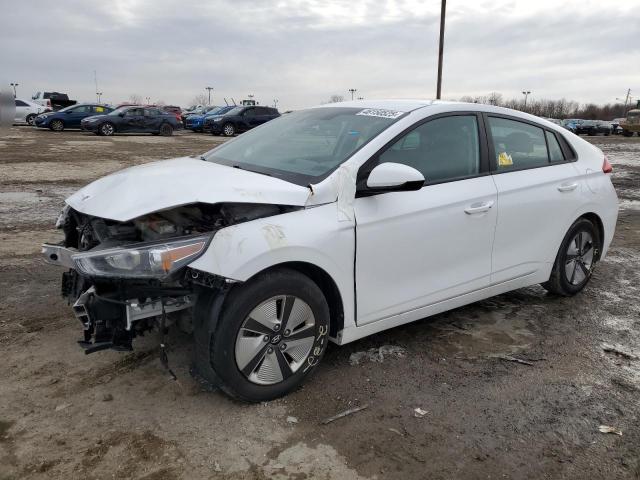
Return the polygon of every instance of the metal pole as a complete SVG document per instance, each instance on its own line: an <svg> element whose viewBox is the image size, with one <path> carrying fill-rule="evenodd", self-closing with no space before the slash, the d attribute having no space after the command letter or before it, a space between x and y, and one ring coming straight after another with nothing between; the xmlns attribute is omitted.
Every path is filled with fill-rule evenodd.
<svg viewBox="0 0 640 480"><path fill-rule="evenodd" d="M354 98L354 95L357 90L358 89L351 88L348 90L351 94L351 100L355 99Z"/></svg>
<svg viewBox="0 0 640 480"><path fill-rule="evenodd" d="M443 54L444 40L445 24L446 4L446 0L442 0L441 3L440 31L439 40L438 72L437 77L437 86L436 99L441 99L442 70L443 64Z"/></svg>
<svg viewBox="0 0 640 480"><path fill-rule="evenodd" d="M525 95L524 104L524 108L526 109L528 95L532 92L530 91L522 91L523 95Z"/></svg>
<svg viewBox="0 0 640 480"><path fill-rule="evenodd" d="M204 88L207 90L208 90L208 105L211 105L211 92L213 89L214 88L209 86Z"/></svg>

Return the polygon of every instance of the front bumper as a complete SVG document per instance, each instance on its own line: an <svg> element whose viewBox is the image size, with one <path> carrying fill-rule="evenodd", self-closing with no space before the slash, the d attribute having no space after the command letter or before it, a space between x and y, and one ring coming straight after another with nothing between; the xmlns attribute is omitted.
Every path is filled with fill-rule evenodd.
<svg viewBox="0 0 640 480"><path fill-rule="evenodd" d="M99 126L99 122L81 122L80 129L86 131L93 132L97 131Z"/></svg>

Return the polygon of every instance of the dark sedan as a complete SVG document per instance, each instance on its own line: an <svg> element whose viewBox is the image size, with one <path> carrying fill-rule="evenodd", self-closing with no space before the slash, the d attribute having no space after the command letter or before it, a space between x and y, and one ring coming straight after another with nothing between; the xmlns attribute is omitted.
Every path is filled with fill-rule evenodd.
<svg viewBox="0 0 640 480"><path fill-rule="evenodd" d="M181 124L173 113L165 112L158 108L154 107L128 106L116 109L107 115L90 117L85 119L81 122L81 129L90 131L100 135L110 136L116 133L150 133L154 135L159 135L168 136L172 135L174 130L181 128Z"/></svg>
<svg viewBox="0 0 640 480"><path fill-rule="evenodd" d="M211 123L210 130L213 135L217 135L222 134L226 136L232 136L236 134L244 132L280 116L279 112L275 108L258 106L239 106L234 108L225 114L219 117L215 117Z"/></svg>
<svg viewBox="0 0 640 480"><path fill-rule="evenodd" d="M610 123L594 120L584 120L581 124L577 125L574 133L578 135L587 134L585 135L594 136L599 134L603 134L606 136L610 135L612 128Z"/></svg>
<svg viewBox="0 0 640 480"><path fill-rule="evenodd" d="M66 128L81 128L82 120L89 117L98 117L103 116L113 111L113 108L106 105L98 104L81 104L68 107L55 112L45 113L37 116L35 120L35 127L48 128L54 131L62 131Z"/></svg>

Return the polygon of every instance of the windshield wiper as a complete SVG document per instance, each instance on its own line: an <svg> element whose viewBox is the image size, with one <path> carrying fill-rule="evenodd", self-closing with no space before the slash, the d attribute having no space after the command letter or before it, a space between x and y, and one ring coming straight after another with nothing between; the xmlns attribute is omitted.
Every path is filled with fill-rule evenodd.
<svg viewBox="0 0 640 480"><path fill-rule="evenodd" d="M238 165L232 165L232 168L240 169L241 170L248 171L254 173L260 174L268 176L273 176L270 174L258 171L247 169Z"/></svg>

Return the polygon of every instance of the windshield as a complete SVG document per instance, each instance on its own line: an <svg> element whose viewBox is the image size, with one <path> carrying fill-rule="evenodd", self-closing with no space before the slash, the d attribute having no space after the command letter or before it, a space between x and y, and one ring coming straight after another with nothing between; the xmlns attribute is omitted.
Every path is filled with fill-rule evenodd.
<svg viewBox="0 0 640 480"><path fill-rule="evenodd" d="M202 156L205 160L271 175L302 185L316 183L326 177L356 151L395 122L404 114L396 111L338 107L328 107L305 110L291 113L271 121L238 137L232 141L224 144Z"/></svg>
<svg viewBox="0 0 640 480"><path fill-rule="evenodd" d="M220 115L224 114L228 112L234 108L233 106L226 106L222 107L219 107L215 109L208 112L206 116Z"/></svg>
<svg viewBox="0 0 640 480"><path fill-rule="evenodd" d="M63 112L67 111L72 110L80 105L71 105L73 106L69 106L62 109L58 110L58 112Z"/></svg>

